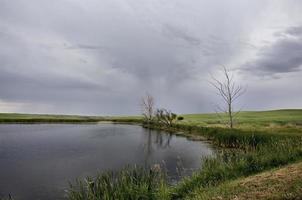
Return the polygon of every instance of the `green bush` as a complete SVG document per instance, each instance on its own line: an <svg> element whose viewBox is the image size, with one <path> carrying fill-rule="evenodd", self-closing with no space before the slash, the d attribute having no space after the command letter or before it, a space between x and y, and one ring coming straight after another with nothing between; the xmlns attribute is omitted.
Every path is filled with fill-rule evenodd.
<svg viewBox="0 0 302 200"><path fill-rule="evenodd" d="M179 116L178 115L177 120L180 121L184 120L184 117L183 116Z"/></svg>

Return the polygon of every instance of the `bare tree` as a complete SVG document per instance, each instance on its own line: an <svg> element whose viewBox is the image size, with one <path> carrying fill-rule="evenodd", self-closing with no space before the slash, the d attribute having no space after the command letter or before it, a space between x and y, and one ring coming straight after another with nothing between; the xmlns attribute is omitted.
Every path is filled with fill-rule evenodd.
<svg viewBox="0 0 302 200"><path fill-rule="evenodd" d="M156 117L159 123L161 123L167 126L172 126L174 122L177 118L177 114L174 113L165 109L157 109L156 113Z"/></svg>
<svg viewBox="0 0 302 200"><path fill-rule="evenodd" d="M228 117L228 123L231 129L234 125L234 119L236 115L240 112L240 110L235 112L234 109L234 102L242 95L246 92L246 88L241 86L241 85L236 83L234 79L234 75L230 73L230 71L225 67L222 68L224 78L223 80L219 80L213 76L212 77L211 85L213 85L216 90L218 95L222 98L225 104L225 106L223 107L217 106L218 111L226 113Z"/></svg>
<svg viewBox="0 0 302 200"><path fill-rule="evenodd" d="M151 95L147 93L141 100L142 115L143 115L145 121L149 123L153 120L154 116L154 105L155 105L153 96L151 96Z"/></svg>

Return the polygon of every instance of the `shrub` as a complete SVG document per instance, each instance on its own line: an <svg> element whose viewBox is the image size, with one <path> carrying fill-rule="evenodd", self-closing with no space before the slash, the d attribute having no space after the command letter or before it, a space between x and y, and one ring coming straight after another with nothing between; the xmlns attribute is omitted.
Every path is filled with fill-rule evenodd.
<svg viewBox="0 0 302 200"><path fill-rule="evenodd" d="M184 117L183 116L179 116L178 115L177 120L180 121L184 120Z"/></svg>

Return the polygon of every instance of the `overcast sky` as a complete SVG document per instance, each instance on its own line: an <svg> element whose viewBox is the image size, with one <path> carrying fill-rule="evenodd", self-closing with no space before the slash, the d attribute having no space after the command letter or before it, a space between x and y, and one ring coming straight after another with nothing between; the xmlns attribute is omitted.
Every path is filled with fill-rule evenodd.
<svg viewBox="0 0 302 200"><path fill-rule="evenodd" d="M213 112L215 104L220 102L209 82L211 73L217 77L222 64L231 69L236 77L236 81L248 87L247 91L237 103L237 107L247 110L257 110L302 107L302 0L296 0L172 0L84 0L0 0L0 112L47 113L98 115L140 114L139 99L147 92L153 95L158 107L164 107L178 113Z"/></svg>

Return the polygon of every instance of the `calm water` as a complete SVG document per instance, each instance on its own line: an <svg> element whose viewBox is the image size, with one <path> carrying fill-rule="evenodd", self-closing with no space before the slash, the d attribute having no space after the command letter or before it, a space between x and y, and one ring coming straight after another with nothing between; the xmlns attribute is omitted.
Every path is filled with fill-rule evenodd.
<svg viewBox="0 0 302 200"><path fill-rule="evenodd" d="M68 187L68 181L74 181L76 178L94 175L98 172L106 170L117 170L128 164L136 164L145 166L164 162L171 178L176 175L176 166L182 166L188 171L194 170L200 166L200 157L211 155L212 151L209 145L202 142L190 141L183 137L147 130L139 126L106 124L90 125L42 124L44 125L0 125L0 196L12 194L15 199L62 199L65 194L64 190Z"/></svg>

